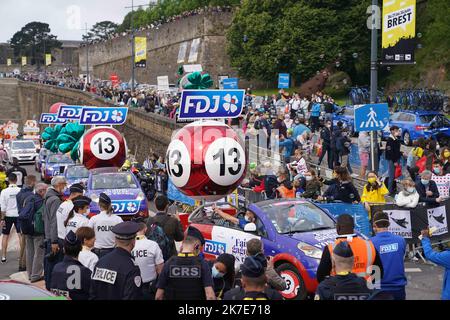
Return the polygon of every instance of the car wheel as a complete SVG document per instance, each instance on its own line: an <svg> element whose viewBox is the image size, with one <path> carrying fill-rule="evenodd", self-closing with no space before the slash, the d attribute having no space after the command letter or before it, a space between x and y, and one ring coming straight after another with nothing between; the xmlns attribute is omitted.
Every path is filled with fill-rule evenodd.
<svg viewBox="0 0 450 320"><path fill-rule="evenodd" d="M407 146L411 146L412 144L411 138L409 132L405 131L407 132L404 132L403 137L404 144Z"/></svg>
<svg viewBox="0 0 450 320"><path fill-rule="evenodd" d="M307 296L306 288L303 280L300 274L296 268L292 264L288 263L283 263L276 268L276 270L280 275L286 282L287 287L285 291L281 292L282 296L287 300L305 300Z"/></svg>

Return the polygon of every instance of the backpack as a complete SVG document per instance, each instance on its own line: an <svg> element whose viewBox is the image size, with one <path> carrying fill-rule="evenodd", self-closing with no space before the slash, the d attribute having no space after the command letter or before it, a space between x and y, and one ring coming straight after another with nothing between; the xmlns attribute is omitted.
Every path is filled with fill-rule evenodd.
<svg viewBox="0 0 450 320"><path fill-rule="evenodd" d="M44 206L43 203L35 213L34 216L34 222L33 220L34 226L34 233L38 235L43 235L45 231L44 232L44 227L43 214Z"/></svg>
<svg viewBox="0 0 450 320"><path fill-rule="evenodd" d="M161 250L163 255L164 261L167 261L172 255L172 245L171 247L172 242L168 237L164 231L163 227L160 223L156 222L154 222L149 228L146 235L148 239L156 242L159 246ZM164 223L168 221L166 219Z"/></svg>
<svg viewBox="0 0 450 320"><path fill-rule="evenodd" d="M44 234L44 228L42 215L43 207L43 200L37 201L35 203L35 199L33 195L31 195L25 199L23 208L20 210L18 220L20 221L21 229L22 233L26 235ZM29 201L34 201L30 205ZM36 208L40 208L37 211Z"/></svg>

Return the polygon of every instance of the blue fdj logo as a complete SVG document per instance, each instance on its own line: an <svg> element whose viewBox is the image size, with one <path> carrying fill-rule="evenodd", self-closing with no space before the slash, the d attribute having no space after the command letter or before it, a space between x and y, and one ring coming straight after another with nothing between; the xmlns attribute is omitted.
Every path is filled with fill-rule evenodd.
<svg viewBox="0 0 450 320"><path fill-rule="evenodd" d="M223 89L238 89L238 79L236 78L230 78L226 79L223 79Z"/></svg>
<svg viewBox="0 0 450 320"><path fill-rule="evenodd" d="M107 108L87 107L83 107L80 118L80 125L121 125L125 123L127 116L128 112L128 108L124 107L113 107Z"/></svg>
<svg viewBox="0 0 450 320"><path fill-rule="evenodd" d="M57 114L46 113L42 113L40 119L39 123L42 124L61 124L66 123L66 120L60 119L58 118Z"/></svg>
<svg viewBox="0 0 450 320"><path fill-rule="evenodd" d="M380 254L387 253L395 252L398 251L398 243L391 243L393 244L389 244L380 246Z"/></svg>
<svg viewBox="0 0 450 320"><path fill-rule="evenodd" d="M77 120L80 119L83 107L84 106L61 106L58 113L58 118L61 119L73 119Z"/></svg>
<svg viewBox="0 0 450 320"><path fill-rule="evenodd" d="M186 90L182 92L181 105L179 112L179 119L208 119L231 118L239 117L242 112L245 90Z"/></svg>
<svg viewBox="0 0 450 320"><path fill-rule="evenodd" d="M225 253L226 251L226 245L225 243L208 240L205 240L204 251L204 253L215 255L219 255Z"/></svg>
<svg viewBox="0 0 450 320"><path fill-rule="evenodd" d="M133 214L137 213L140 207L140 201L136 200L113 200L112 202L112 206L115 214Z"/></svg>

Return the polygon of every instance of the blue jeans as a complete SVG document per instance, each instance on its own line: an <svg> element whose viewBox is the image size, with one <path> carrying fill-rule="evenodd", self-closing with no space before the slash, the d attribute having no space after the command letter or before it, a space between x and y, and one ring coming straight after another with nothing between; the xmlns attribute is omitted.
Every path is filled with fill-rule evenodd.
<svg viewBox="0 0 450 320"><path fill-rule="evenodd" d="M387 160L388 166L388 189L390 193L392 193L394 192L393 187L394 187L395 171L395 165L393 161L391 160Z"/></svg>
<svg viewBox="0 0 450 320"><path fill-rule="evenodd" d="M59 249L60 249L54 258L49 260L49 256L48 256L51 252L51 241L49 240L45 240L44 244L45 248L44 265L44 275L45 285L47 290L50 290L51 284L51 277L54 266L58 263L62 261L64 256L63 251L63 241L59 239L58 241Z"/></svg>

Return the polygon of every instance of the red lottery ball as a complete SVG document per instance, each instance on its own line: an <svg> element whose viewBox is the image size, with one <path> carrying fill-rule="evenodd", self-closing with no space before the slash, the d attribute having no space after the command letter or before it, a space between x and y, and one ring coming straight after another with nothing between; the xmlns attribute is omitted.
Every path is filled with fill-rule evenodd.
<svg viewBox="0 0 450 320"><path fill-rule="evenodd" d="M166 153L166 163L167 171L174 185L184 194L196 200L217 201L235 190L245 176L246 166L246 157L244 145L238 134L226 124L216 121L199 121L185 126L174 135Z"/></svg>
<svg viewBox="0 0 450 320"><path fill-rule="evenodd" d="M125 161L127 156L127 146L126 141L119 131L113 128L107 127L96 127L87 131L80 140L80 145L79 150L81 163L84 164L87 169L92 169L106 167L121 167Z"/></svg>
<svg viewBox="0 0 450 320"><path fill-rule="evenodd" d="M50 108L49 113L56 114L58 113L61 106L66 105L66 104L62 102L60 102L53 104Z"/></svg>

